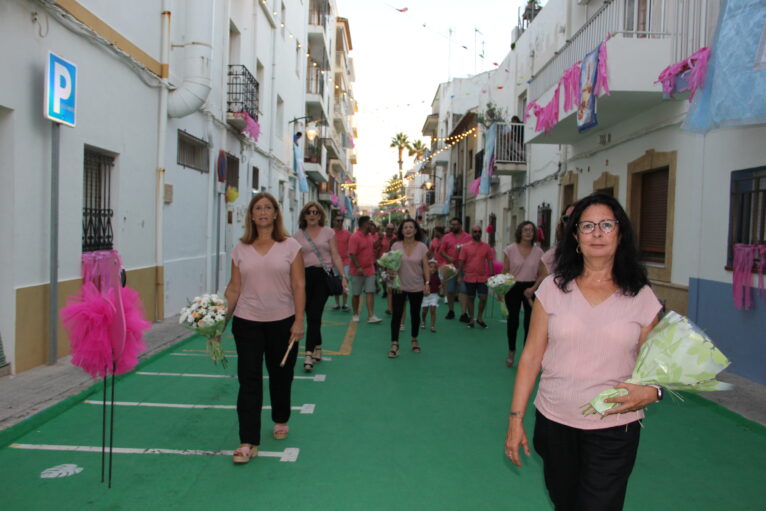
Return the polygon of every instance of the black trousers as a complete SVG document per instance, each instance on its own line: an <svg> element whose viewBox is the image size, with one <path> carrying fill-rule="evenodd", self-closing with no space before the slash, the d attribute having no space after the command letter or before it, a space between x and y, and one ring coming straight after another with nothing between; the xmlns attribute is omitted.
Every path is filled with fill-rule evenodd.
<svg viewBox="0 0 766 511"><path fill-rule="evenodd" d="M528 333L531 316L531 307L524 296L523 292L534 285L534 282L517 282L504 297L506 306L509 313L507 320L507 329L508 351L516 351L516 345L517 333L519 325L519 313L522 306L524 310L524 337L525 341Z"/></svg>
<svg viewBox="0 0 766 511"><path fill-rule="evenodd" d="M272 322L257 322L247 320L234 316L232 326L232 332L235 339L238 357L238 370L239 390L237 402L240 442L260 446L260 434L263 399L263 363L264 357L269 377L269 387L272 420L276 423L287 423L290 417L291 407L291 388L298 349L298 342L294 345L284 367L279 366L289 344L290 332L295 316Z"/></svg>
<svg viewBox="0 0 766 511"><path fill-rule="evenodd" d="M400 327L405 305L405 301L409 301L410 307L411 332L412 338L416 339L418 335L420 323L420 311L423 299L424 293L420 292L394 291L392 294L392 304L391 337L392 341L399 341Z"/></svg>
<svg viewBox="0 0 766 511"><path fill-rule="evenodd" d="M550 420L537 411L533 441L535 450L543 459L545 484L557 511L618 511L623 509L628 480L633 468L639 443L640 427L638 420L626 425L594 430L583 430L566 426Z"/></svg>
<svg viewBox="0 0 766 511"><path fill-rule="evenodd" d="M306 337L306 352L312 352L318 346L322 346L321 325L323 312L329 295L326 280L326 273L322 267L309 266L305 268L305 282L306 302L305 311L307 320Z"/></svg>

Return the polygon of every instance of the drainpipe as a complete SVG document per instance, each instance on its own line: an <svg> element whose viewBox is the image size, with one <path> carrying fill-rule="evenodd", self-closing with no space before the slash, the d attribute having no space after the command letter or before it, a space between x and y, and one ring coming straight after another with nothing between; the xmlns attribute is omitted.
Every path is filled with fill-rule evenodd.
<svg viewBox="0 0 766 511"><path fill-rule="evenodd" d="M185 57L184 74L184 81L180 86L169 94L168 103L168 116L180 118L199 110L205 103L212 88L211 69L214 8L214 2L210 0L185 0L186 18L184 53Z"/></svg>
<svg viewBox="0 0 766 511"><path fill-rule="evenodd" d="M158 137L156 176L156 198L155 233L155 320L164 320L164 281L163 224L165 161L165 149L167 126L169 75L170 27L171 19L170 0L162 0L161 54L161 72L162 87L160 87L160 99L158 117Z"/></svg>
<svg viewBox="0 0 766 511"><path fill-rule="evenodd" d="M271 97L270 106L272 109L271 116L271 127L269 135L268 166L268 181L269 185L268 190L272 192L271 188L273 173L274 147L274 137L276 120L277 114L276 110L277 106L276 101L276 54L277 32L276 25L272 30L272 59L271 82ZM292 141L292 134L287 134L290 136L291 144L290 158L293 158ZM292 166L292 160L290 165ZM308 52L308 43L307 50Z"/></svg>

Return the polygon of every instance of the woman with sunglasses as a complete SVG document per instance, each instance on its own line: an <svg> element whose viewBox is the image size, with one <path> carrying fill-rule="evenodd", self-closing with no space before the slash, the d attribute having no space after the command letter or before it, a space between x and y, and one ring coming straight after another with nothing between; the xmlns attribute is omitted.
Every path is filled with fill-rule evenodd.
<svg viewBox="0 0 766 511"><path fill-rule="evenodd" d="M535 402L534 448L542 458L546 488L557 510L620 510L623 506L628 480L636 458L644 407L662 398L661 388L624 383L631 375L641 345L657 322L661 306L649 285L646 270L640 262L630 219L617 200L605 194L592 194L576 204L558 247L556 273L544 280L537 292L529 335L520 359L515 382L505 447L507 455L514 464L521 466L520 448L529 456L529 445L522 421L538 375L542 370ZM606 400L620 404L603 415L582 416L581 407L595 395L608 388L627 389L627 395Z"/></svg>
<svg viewBox="0 0 766 511"><path fill-rule="evenodd" d="M512 367L514 363L519 322L519 313L523 305L524 313L524 339L528 334L534 293L547 273L545 266L541 261L543 254L542 249L534 244L537 238L537 228L532 221L523 221L517 228L515 234L516 243L511 244L504 249L503 273L511 273L516 279L516 283L504 297L509 314L507 320L507 331L508 353L506 360L506 367Z"/></svg>
<svg viewBox="0 0 766 511"><path fill-rule="evenodd" d="M317 202L307 202L301 211L299 219L299 231L295 233L295 239L300 243L305 267L306 295L306 316L307 320L306 339L306 353L303 366L305 372L312 372L315 363L321 362L322 339L321 332L321 324L323 312L329 295L327 284L327 273L333 266L341 277L344 290L348 287L342 260L339 253L335 237L335 230L325 225L326 214L323 208Z"/></svg>
<svg viewBox="0 0 766 511"><path fill-rule="evenodd" d="M574 204L569 204L564 208L563 213L556 227L555 239L556 243L548 250L543 254L542 261L546 268L548 273L551 274L555 272L555 255L557 246L560 242L563 236L563 230L571 215L574 209Z"/></svg>

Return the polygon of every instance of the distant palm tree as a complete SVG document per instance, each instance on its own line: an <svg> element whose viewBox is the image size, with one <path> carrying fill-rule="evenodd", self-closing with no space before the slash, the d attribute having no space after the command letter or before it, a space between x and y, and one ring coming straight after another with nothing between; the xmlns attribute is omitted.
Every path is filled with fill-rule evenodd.
<svg viewBox="0 0 766 511"><path fill-rule="evenodd" d="M422 160L423 156L428 148L422 140L417 140L413 142L408 146L408 156L415 156L416 161Z"/></svg>
<svg viewBox="0 0 766 511"><path fill-rule="evenodd" d="M401 183L401 187L402 193L404 189L403 182L402 168L403 164L403 153L405 149L410 150L410 142L407 135L402 132L398 132L391 140L390 147L399 149L398 150L399 182ZM402 202L403 207L405 204L405 199Z"/></svg>

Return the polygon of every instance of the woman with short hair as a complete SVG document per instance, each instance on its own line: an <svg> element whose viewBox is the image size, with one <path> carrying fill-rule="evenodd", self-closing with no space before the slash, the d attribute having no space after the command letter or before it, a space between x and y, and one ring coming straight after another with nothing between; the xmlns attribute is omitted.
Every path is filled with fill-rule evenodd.
<svg viewBox="0 0 766 511"><path fill-rule="evenodd" d="M311 372L315 363L321 362L322 339L321 332L321 324L323 312L329 295L327 280L329 271L334 267L341 277L344 290L348 287L343 265L337 246L334 230L325 225L326 214L322 206L313 201L305 204L300 213L299 220L299 228L294 237L300 244L305 268L306 294L306 317L307 321L306 346L306 353L303 365L305 372Z"/></svg>

